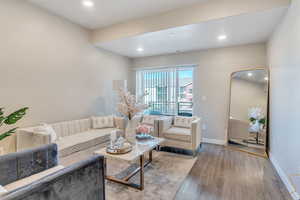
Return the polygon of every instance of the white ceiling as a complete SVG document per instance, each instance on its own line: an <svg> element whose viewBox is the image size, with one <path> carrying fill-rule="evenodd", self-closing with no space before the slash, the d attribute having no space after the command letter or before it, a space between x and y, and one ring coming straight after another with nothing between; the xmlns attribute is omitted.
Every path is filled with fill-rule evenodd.
<svg viewBox="0 0 300 200"><path fill-rule="evenodd" d="M173 28L156 32L140 35L128 38L124 38L117 40L98 44L97 46L124 56L133 57L138 57L149 56L189 51L238 45L262 42L267 41L275 28L283 17L287 9L288 8L278 8L266 11L230 17L219 20L210 21L202 23ZM217 37L223 34L227 35L227 39L222 41L218 41ZM137 52L136 48L143 48L144 52Z"/></svg>
<svg viewBox="0 0 300 200"><path fill-rule="evenodd" d="M93 29L127 21L133 19L149 16L186 6L196 3L207 1L208 0L92 0L95 5L93 8L88 8L81 5L82 0L28 0L28 1L46 9L53 13L66 18L73 22L83 26L87 28Z"/></svg>

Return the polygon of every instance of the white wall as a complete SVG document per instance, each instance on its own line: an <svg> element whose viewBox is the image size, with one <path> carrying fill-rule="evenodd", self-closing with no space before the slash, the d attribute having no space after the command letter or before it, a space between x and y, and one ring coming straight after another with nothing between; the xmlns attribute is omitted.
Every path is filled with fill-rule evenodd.
<svg viewBox="0 0 300 200"><path fill-rule="evenodd" d="M300 80L300 17L300 0L293 0L287 15L275 32L268 45L270 71L271 73L271 103L271 114L270 119L271 138L270 150L271 158L278 170L280 174L295 198L298 196L299 200L299 194L293 193L293 189L288 179L289 176L295 173L300 173L300 158L299 154L300 150L300 136L299 132L300 110L300 94L299 90Z"/></svg>
<svg viewBox="0 0 300 200"><path fill-rule="evenodd" d="M0 85L0 107L6 107L8 111L21 106L30 106L28 114L20 124L20 126L36 124L40 122L53 122L65 120L77 119L98 114L110 114L113 109L112 100L113 96L112 87L112 80L117 79L128 79L129 72L130 60L126 58L101 50L95 48L89 43L90 33L86 30L63 19L52 15L41 9L33 6L25 1L15 0L0 0L0 22L1 26L0 41L0 68L1 72Z"/></svg>
<svg viewBox="0 0 300 200"><path fill-rule="evenodd" d="M189 64L195 64L199 65L195 71L196 78L194 86L194 91L195 95L194 100L195 106L194 111L195 115L201 116L205 125L206 123L207 129L203 131L204 133L204 137L210 139L213 141L222 143L226 142L227 132L226 134L228 116L230 81L230 76L232 72L245 68L249 68L266 67L266 51L265 44L254 44L227 48L213 49L202 51L198 51L185 53L139 58L133 60L133 64L134 68L144 67L167 66ZM205 96L206 100L201 99Z"/></svg>

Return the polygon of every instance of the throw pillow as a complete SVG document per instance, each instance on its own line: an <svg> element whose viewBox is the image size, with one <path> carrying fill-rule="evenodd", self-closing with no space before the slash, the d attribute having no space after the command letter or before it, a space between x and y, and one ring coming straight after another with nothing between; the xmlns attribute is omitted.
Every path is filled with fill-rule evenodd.
<svg viewBox="0 0 300 200"><path fill-rule="evenodd" d="M92 117L92 126L94 129L109 128L113 128L114 126L114 117L112 116L106 116L104 117Z"/></svg>
<svg viewBox="0 0 300 200"><path fill-rule="evenodd" d="M179 127L187 128L191 128L191 126L192 122L197 118L195 117L186 117L176 116L174 122L174 126Z"/></svg>
<svg viewBox="0 0 300 200"><path fill-rule="evenodd" d="M52 127L52 126L49 125L45 123L42 123L44 124L40 124L42 125L34 129L36 130L33 131L40 133L38 134L50 135L51 144L52 143L54 142L57 141L58 138L56 133Z"/></svg>

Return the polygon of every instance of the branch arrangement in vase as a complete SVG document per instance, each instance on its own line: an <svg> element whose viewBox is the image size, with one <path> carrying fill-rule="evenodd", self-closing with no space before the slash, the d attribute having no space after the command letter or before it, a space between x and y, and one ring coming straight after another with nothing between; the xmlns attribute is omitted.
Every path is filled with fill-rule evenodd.
<svg viewBox="0 0 300 200"><path fill-rule="evenodd" d="M263 129L265 128L266 122L266 118L262 108L260 107L252 107L251 109L250 107L248 114L250 122L250 129L254 131L258 132Z"/></svg>
<svg viewBox="0 0 300 200"><path fill-rule="evenodd" d="M0 108L0 128L5 125L13 125L19 121L21 119L22 119L28 109L28 107L24 107L12 113L7 116L4 116L4 108ZM14 127L16 128L8 129L10 130L6 131L3 133L0 132L0 141L6 138L7 137L11 136L11 134L15 133L18 127Z"/></svg>
<svg viewBox="0 0 300 200"><path fill-rule="evenodd" d="M120 101L118 104L118 112L119 112L130 120L138 113L142 112L143 111L149 107L147 105L142 103L142 101L146 94L140 97L136 97L136 96L131 94L131 93L120 89L118 92L119 98L120 96Z"/></svg>

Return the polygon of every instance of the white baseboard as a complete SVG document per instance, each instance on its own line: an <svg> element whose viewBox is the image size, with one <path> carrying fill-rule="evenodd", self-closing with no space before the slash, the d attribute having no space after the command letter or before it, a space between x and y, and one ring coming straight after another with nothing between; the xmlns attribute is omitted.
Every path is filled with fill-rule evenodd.
<svg viewBox="0 0 300 200"><path fill-rule="evenodd" d="M225 145L227 142L224 140L211 139L207 138L203 138L203 142L206 143L214 144L221 145Z"/></svg>
<svg viewBox="0 0 300 200"><path fill-rule="evenodd" d="M271 162L279 175L281 179L285 185L291 195L294 200L300 200L300 196L296 191L285 172L283 170L280 166L278 162L274 156L273 157L271 153L269 153L269 157Z"/></svg>

